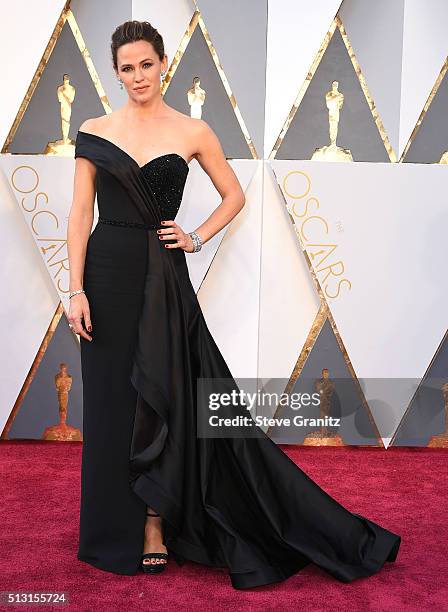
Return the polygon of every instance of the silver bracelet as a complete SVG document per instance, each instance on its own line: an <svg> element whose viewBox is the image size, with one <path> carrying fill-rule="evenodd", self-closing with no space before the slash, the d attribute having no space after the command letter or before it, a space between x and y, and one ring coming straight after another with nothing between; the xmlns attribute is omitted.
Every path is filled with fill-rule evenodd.
<svg viewBox="0 0 448 612"><path fill-rule="evenodd" d="M193 246L193 252L197 252L201 250L203 242L202 241L201 237L194 231L188 233L188 235L192 238Z"/></svg>
<svg viewBox="0 0 448 612"><path fill-rule="evenodd" d="M80 290L76 290L69 293L69 298L71 298L75 295L82 293L85 293L85 290L83 289L78 289Z"/></svg>

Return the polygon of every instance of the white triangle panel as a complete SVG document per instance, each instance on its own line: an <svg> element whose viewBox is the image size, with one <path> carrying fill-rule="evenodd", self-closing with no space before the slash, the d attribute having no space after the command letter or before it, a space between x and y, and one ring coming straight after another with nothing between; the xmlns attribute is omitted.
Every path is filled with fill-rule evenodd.
<svg viewBox="0 0 448 612"><path fill-rule="evenodd" d="M221 198L208 175L204 172L196 160L192 160L184 192L182 204L176 217L176 221L186 233L199 227L212 213L221 202ZM230 227L227 225L204 244L199 253L185 254L192 284L197 293L224 236ZM257 163L251 160L228 160L233 169L244 192L245 192L257 168Z"/></svg>
<svg viewBox="0 0 448 612"><path fill-rule="evenodd" d="M0 238L4 255L0 261L0 273L5 290L4 297L0 302L0 315L3 322L2 331L2 373L0 379L0 431L4 427L25 380L57 307L59 299L41 257L38 252L11 188L8 168L5 168L4 156L0 157L0 203L1 211Z"/></svg>
<svg viewBox="0 0 448 612"><path fill-rule="evenodd" d="M269 162L265 162L263 207L261 270L260 305L259 359L258 376L264 380L272 378L289 379L320 307L320 301L307 264L285 205L284 200Z"/></svg>
<svg viewBox="0 0 448 612"><path fill-rule="evenodd" d="M11 188L16 198L18 207L22 212L36 246L36 251L44 261L50 277L67 313L69 309L69 266L67 244L68 217L72 202L74 169L75 159L67 157L40 155L15 155L5 154L2 159L4 169L9 179ZM93 229L98 209L95 205Z"/></svg>
<svg viewBox="0 0 448 612"><path fill-rule="evenodd" d="M339 15L365 79L369 90L394 151L398 152L399 144L402 55L404 8L405 0L377 0L373 2L359 2L359 0L344 0L339 11Z"/></svg>
<svg viewBox="0 0 448 612"><path fill-rule="evenodd" d="M317 0L305 3L294 0L278 0L268 3L268 25L265 108L265 153L264 157L268 157L281 131L301 87L337 12L340 5L340 0Z"/></svg>
<svg viewBox="0 0 448 612"><path fill-rule="evenodd" d="M434 85L448 54L448 40L446 34L446 26L448 22L448 2L444 0L405 0L405 9L402 70L400 129L400 156L407 143Z"/></svg>
<svg viewBox="0 0 448 612"><path fill-rule="evenodd" d="M43 0L38 2L14 2L2 3L0 10L0 15L3 25L0 40L0 53L3 58L9 58L4 63L2 70L2 81L7 87L7 94L1 97L0 142L4 143L44 52L65 3L63 0Z"/></svg>
<svg viewBox="0 0 448 612"><path fill-rule="evenodd" d="M443 167L438 165L301 162L273 160L273 166L295 220L316 273L357 376L363 379L369 405L382 435L387 436L393 432L446 331L446 315L444 306L448 299L448 284L445 271L447 257L445 231L448 219L445 194L446 174Z"/></svg>
<svg viewBox="0 0 448 612"><path fill-rule="evenodd" d="M256 170L246 192L246 202L244 207L232 221L217 252L212 264L198 293L198 297L207 325L224 357L234 378L242 377L255 378L257 374L259 303L260 263L263 173L263 161L247 161L248 166L256 165Z"/></svg>

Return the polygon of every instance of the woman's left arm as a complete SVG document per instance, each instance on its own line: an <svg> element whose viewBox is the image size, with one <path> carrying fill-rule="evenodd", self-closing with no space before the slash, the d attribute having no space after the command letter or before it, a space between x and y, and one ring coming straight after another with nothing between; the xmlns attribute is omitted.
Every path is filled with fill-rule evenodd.
<svg viewBox="0 0 448 612"><path fill-rule="evenodd" d="M209 240L232 220L245 205L245 195L239 182L232 168L226 159L217 136L203 119L194 119L193 136L193 141L198 143L196 152L194 156L209 177L223 200L212 213L195 231L200 237L203 244ZM188 252L193 252L193 244L190 236L184 233L174 220L169 220L161 223L168 228L161 233L166 235L166 239L175 238L178 243L166 244L166 248L181 248Z"/></svg>

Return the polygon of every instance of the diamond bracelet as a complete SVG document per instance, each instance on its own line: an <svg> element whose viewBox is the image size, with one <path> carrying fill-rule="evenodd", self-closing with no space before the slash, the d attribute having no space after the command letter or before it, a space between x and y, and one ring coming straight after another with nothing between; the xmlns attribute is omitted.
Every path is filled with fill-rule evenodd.
<svg viewBox="0 0 448 612"><path fill-rule="evenodd" d="M201 250L202 246L202 240L200 236L194 231L188 233L188 235L192 238L193 244L193 252L197 252Z"/></svg>
<svg viewBox="0 0 448 612"><path fill-rule="evenodd" d="M80 293L85 293L85 290L83 289L78 289L80 290L76 290L69 293L69 298L71 298L75 295L79 294Z"/></svg>

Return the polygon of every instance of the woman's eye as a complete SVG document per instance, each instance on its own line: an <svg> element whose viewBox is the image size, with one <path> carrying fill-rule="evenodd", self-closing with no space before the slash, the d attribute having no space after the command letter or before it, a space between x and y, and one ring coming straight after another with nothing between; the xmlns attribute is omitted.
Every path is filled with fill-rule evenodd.
<svg viewBox="0 0 448 612"><path fill-rule="evenodd" d="M153 65L150 63L145 63L144 66L148 66L150 67Z"/></svg>

